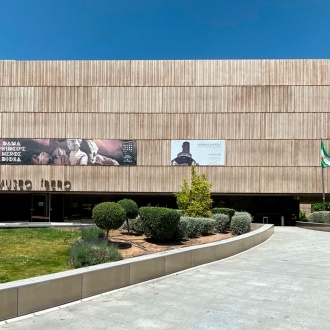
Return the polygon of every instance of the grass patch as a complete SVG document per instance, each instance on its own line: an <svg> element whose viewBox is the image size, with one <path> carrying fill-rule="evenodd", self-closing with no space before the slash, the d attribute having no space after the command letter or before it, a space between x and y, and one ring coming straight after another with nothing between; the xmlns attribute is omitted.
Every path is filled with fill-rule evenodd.
<svg viewBox="0 0 330 330"><path fill-rule="evenodd" d="M1 248L0 263L0 283L3 283L16 280L54 273L70 269L73 267L69 264L69 251L71 246L80 236L80 231L76 229L74 230L60 230L52 228L24 228L20 229L0 229L0 244Z"/></svg>
<svg viewBox="0 0 330 330"><path fill-rule="evenodd" d="M89 240L101 238L105 238L105 230L103 230L95 226L91 227L83 228L80 230L81 238L84 240Z"/></svg>

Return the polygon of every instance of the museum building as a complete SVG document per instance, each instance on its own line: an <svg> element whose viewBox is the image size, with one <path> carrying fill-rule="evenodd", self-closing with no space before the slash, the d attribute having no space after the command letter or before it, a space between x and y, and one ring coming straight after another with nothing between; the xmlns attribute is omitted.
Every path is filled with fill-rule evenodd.
<svg viewBox="0 0 330 330"><path fill-rule="evenodd" d="M322 201L322 172L320 164L320 143L321 137L329 151L330 60L205 60L123 61L13 61L0 61L0 190L1 222L16 221L71 221L91 218L92 209L98 202L132 198L141 206L146 205L177 207L173 193L180 190L183 178L190 178L190 166L195 165L197 173L205 173L208 181L212 183L212 195L214 206L229 207L250 212L257 222L293 225L298 216L301 205ZM324 169L324 192L327 200L330 185L328 171Z"/></svg>

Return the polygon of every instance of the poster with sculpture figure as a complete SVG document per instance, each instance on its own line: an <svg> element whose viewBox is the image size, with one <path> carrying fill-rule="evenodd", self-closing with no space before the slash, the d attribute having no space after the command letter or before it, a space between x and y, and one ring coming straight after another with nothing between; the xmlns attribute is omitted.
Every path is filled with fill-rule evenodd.
<svg viewBox="0 0 330 330"><path fill-rule="evenodd" d="M17 139L9 138L7 139L0 139L0 154L1 152L0 164L45 165L97 165L106 166L121 165L136 166L136 140L111 140L89 139L78 139L74 138L66 139Z"/></svg>
<svg viewBox="0 0 330 330"><path fill-rule="evenodd" d="M221 166L225 165L225 140L171 140L171 165L182 166L189 166L193 165L200 166Z"/></svg>

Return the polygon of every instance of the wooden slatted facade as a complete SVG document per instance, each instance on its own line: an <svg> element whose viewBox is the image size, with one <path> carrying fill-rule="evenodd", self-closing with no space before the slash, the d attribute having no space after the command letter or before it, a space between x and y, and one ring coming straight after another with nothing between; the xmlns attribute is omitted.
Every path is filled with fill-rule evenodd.
<svg viewBox="0 0 330 330"><path fill-rule="evenodd" d="M322 188L319 152L321 137L325 140L326 147L330 149L329 111L330 107L330 60L181 60L177 61L0 61L0 138L64 138L101 139L137 139L137 166L119 167L0 165L1 180L32 180L34 193L44 191L40 180L70 180L72 193L172 193L180 189L182 178L189 177L190 168L170 166L171 140L225 140L225 166L202 166L197 168L198 172L205 173L213 185L212 190L214 194L273 194L297 196L302 200L310 201L314 198L321 198ZM325 171L325 191L330 192L330 175Z"/></svg>

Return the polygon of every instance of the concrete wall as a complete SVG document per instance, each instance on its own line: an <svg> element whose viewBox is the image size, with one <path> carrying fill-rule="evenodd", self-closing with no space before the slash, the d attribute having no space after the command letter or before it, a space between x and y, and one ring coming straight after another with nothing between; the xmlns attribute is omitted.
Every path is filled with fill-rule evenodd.
<svg viewBox="0 0 330 330"><path fill-rule="evenodd" d="M0 284L0 321L24 315L71 302L116 289L170 274L203 264L223 259L251 248L267 240L274 232L274 225L263 225L249 233L233 238L198 246L188 247L120 261L114 263L110 263L73 270L27 279Z"/></svg>
<svg viewBox="0 0 330 330"><path fill-rule="evenodd" d="M330 224L322 223L305 222L301 221L297 221L296 225L301 228L320 231L330 232Z"/></svg>

